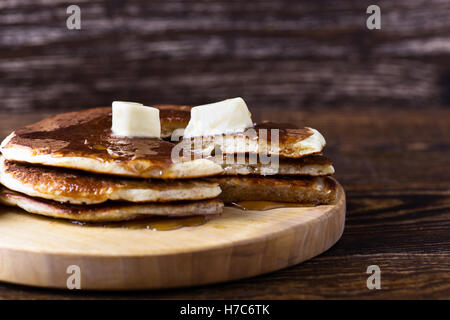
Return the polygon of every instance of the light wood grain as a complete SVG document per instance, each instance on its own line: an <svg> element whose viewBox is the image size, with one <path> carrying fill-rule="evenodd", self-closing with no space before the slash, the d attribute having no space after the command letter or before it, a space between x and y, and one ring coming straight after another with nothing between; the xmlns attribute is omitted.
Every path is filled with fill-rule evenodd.
<svg viewBox="0 0 450 320"><path fill-rule="evenodd" d="M44 287L67 288L67 266L76 265L81 269L81 289L155 289L188 286L227 281L249 277L273 271L305 261L329 249L342 235L345 218L345 194L340 186L338 200L334 205L311 207L282 208L263 211L244 211L234 208L226 208L222 216L215 218L200 226L167 231L136 230L120 228L84 227L26 214L20 214L20 210L6 207L0 208L0 280L8 282Z"/></svg>

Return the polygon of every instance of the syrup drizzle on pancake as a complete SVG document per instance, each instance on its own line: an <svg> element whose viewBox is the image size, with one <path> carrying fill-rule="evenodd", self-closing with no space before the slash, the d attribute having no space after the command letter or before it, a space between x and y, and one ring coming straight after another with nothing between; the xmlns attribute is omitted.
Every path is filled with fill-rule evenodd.
<svg viewBox="0 0 450 320"><path fill-rule="evenodd" d="M153 164L162 168L168 167L172 163L171 158L171 151L174 145L173 143L159 139L153 138L123 137L119 137L112 135L111 129L111 108L99 108L88 110L74 114L74 119L70 114L63 114L52 119L54 124L47 129L45 125L45 119L42 123L42 131L35 130L36 126L32 126L16 131L16 135L12 138L11 142L32 148L38 153L50 153L60 156L76 156L91 157L102 160L106 160L127 161L139 159L146 159L151 160Z"/></svg>

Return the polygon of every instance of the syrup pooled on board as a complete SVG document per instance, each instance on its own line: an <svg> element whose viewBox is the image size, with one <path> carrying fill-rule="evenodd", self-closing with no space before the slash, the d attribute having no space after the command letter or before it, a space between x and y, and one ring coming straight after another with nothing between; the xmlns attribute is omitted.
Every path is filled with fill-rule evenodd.
<svg viewBox="0 0 450 320"><path fill-rule="evenodd" d="M198 215L196 216L174 217L157 217L147 218L125 221L110 222L94 223L89 223L76 221L72 221L72 223L86 227L97 227L114 228L137 229L145 229L155 231L166 231L178 229L184 227L190 227L199 226L205 224L210 218L206 215Z"/></svg>
<svg viewBox="0 0 450 320"><path fill-rule="evenodd" d="M231 203L231 206L245 211L251 210L260 211L264 211L278 208L301 207L311 207L315 205L312 203L290 203L284 202L264 201L240 201L235 203L235 202Z"/></svg>
<svg viewBox="0 0 450 320"><path fill-rule="evenodd" d="M194 227L202 225L208 222L214 215L199 215L195 216L175 217L155 217L124 221L94 223L90 223L75 221L70 221L73 223L81 226L88 227L121 228L128 229L143 229L155 231L166 231L179 229L185 227ZM230 203L229 206L245 211L253 210L256 211L264 211L278 208L309 207L316 206L312 203L292 203L268 201L241 201L234 203Z"/></svg>

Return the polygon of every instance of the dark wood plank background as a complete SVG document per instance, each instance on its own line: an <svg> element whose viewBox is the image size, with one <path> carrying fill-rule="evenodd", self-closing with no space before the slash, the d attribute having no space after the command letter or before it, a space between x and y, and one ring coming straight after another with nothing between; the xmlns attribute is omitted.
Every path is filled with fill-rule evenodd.
<svg viewBox="0 0 450 320"><path fill-rule="evenodd" d="M375 1L382 9L382 30L366 29L366 8L374 1L334 0L307 1L281 0L232 1L228 0L192 1L170 0L148 1L141 0L103 1L96 0L57 1L9 0L0 2L0 93L2 110L64 109L106 105L117 99L139 101L149 104L162 103L199 104L236 96L243 96L252 107L295 108L384 106L389 107L424 107L450 104L450 2L446 0L417 0ZM78 4L81 9L81 30L67 30L66 25L68 4Z"/></svg>
<svg viewBox="0 0 450 320"><path fill-rule="evenodd" d="M73 298L125 298L148 299L158 298L217 299L255 299L286 299L347 298L353 299L392 298L396 299L445 298L450 299L450 160L449 127L450 110L439 108L407 111L361 110L344 111L331 108L307 111L284 111L262 108L255 112L255 118L311 125L319 130L326 136L328 145L324 152L335 162L336 177L343 185L347 193L348 207L345 231L340 241L325 253L309 261L290 268L250 279L202 287L151 292L93 293L36 289L4 284L0 284L0 298L34 299ZM0 135L4 136L15 128L42 118L47 114L35 113L0 116ZM368 290L366 286L366 268L373 263L381 267L381 290Z"/></svg>

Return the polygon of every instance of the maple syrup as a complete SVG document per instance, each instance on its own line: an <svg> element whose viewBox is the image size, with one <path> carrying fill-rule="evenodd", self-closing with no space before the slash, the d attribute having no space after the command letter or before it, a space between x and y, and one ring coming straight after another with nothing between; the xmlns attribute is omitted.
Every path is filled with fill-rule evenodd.
<svg viewBox="0 0 450 320"><path fill-rule="evenodd" d="M166 231L178 229L184 227L190 227L199 226L204 224L211 218L205 215L199 215L197 216L175 217L156 217L140 219L125 221L109 222L95 223L88 223L76 221L71 221L72 223L86 227L97 227L114 228L137 229L145 229L155 231Z"/></svg>
<svg viewBox="0 0 450 320"><path fill-rule="evenodd" d="M264 211L278 208L301 207L311 207L315 205L312 203L289 203L285 202L263 201L240 201L235 203L231 203L231 206L245 211L252 210L260 211Z"/></svg>

